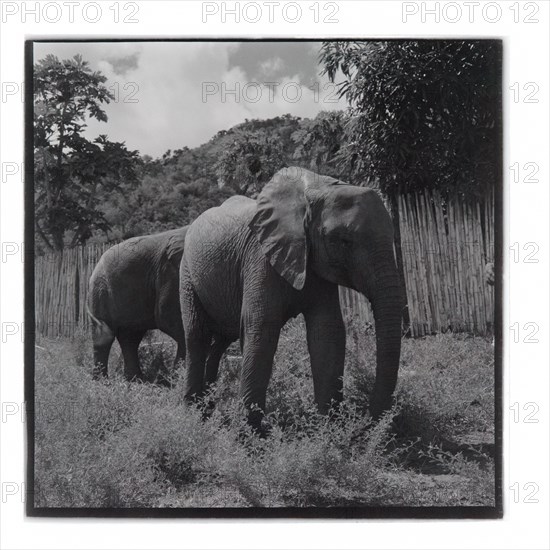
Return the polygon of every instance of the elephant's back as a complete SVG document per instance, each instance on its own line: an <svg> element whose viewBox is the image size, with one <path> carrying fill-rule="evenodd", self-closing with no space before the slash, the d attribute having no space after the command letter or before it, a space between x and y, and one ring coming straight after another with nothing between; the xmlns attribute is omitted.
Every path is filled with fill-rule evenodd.
<svg viewBox="0 0 550 550"><path fill-rule="evenodd" d="M144 244L147 249L161 251L168 256L171 257L176 255L179 256L178 260L180 260L182 255L185 238L188 226L166 231L161 233L154 234L141 238L145 239Z"/></svg>
<svg viewBox="0 0 550 550"><path fill-rule="evenodd" d="M196 262L201 262L201 258L212 260L211 265L229 259L233 260L240 254L243 243L249 233L248 226L255 212L256 201L243 196L233 196L217 207L211 208L202 213L188 228L185 244L185 252L186 258L195 258Z"/></svg>
<svg viewBox="0 0 550 550"><path fill-rule="evenodd" d="M242 225L247 225L252 218L256 208L256 201L250 198L240 195L236 195L231 197L218 206L210 208L197 217L195 221L189 226L189 230L196 230L196 227L205 224L214 224L222 230L232 232Z"/></svg>

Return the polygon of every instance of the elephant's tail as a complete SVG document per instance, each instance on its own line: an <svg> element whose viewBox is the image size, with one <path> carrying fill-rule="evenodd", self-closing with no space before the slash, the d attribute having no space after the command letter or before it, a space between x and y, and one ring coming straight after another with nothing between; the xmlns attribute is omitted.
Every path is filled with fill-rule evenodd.
<svg viewBox="0 0 550 550"><path fill-rule="evenodd" d="M113 339L115 335L113 330L109 326L106 322L99 319L93 315L89 307L86 303L86 309L87 313L91 320L94 327L94 331L97 331L97 335L103 335L107 339Z"/></svg>

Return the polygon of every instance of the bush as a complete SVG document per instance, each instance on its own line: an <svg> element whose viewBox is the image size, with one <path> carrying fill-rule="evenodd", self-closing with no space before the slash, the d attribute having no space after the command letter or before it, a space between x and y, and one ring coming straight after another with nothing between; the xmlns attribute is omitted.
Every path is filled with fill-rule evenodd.
<svg viewBox="0 0 550 550"><path fill-rule="evenodd" d="M270 426L270 435L262 440L246 426L239 400L240 346L232 345L221 363L219 381L206 401L215 403L214 412L184 405L177 372L174 390L147 383L127 383L118 375L101 382L91 380L90 338L80 335L72 341L41 339L36 358L36 505L43 506L77 507L300 506L490 505L494 502L493 435L492 346L482 338L446 335L404 341L396 407L375 425L366 411L374 377L375 341L372 329L353 320L349 323L344 387L347 399L328 417L317 414L302 317L289 322L282 332L268 393L266 425ZM146 369L171 368L176 346L155 336L141 345L140 356Z"/></svg>

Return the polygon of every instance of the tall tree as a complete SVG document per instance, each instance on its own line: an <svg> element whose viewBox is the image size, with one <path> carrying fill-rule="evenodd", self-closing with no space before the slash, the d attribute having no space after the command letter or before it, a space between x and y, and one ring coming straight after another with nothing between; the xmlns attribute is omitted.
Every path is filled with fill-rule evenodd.
<svg viewBox="0 0 550 550"><path fill-rule="evenodd" d="M465 199L484 196L487 188L494 187L499 173L500 153L499 125L501 84L501 44L497 41L422 41L351 42L325 42L321 50L321 60L325 72L333 82L339 74L344 76L338 84L340 95L348 98L350 119L346 127L346 145L341 151L344 164L363 181L375 180L383 193L388 197L395 228L397 260L404 288L404 279L397 194L420 189L439 189L443 196L458 195Z"/></svg>
<svg viewBox="0 0 550 550"><path fill-rule="evenodd" d="M445 194L459 194L463 197L483 196L487 188L495 185L495 167L499 161L498 123L500 103L501 47L498 41L424 41L361 42L328 42L323 44L321 55L324 70L333 81L340 70L345 78L338 84L340 94L345 95L350 104L350 121L346 128L345 158L357 174L378 178L381 190L387 195L425 188L437 188Z"/></svg>
<svg viewBox="0 0 550 550"><path fill-rule="evenodd" d="M34 105L35 211L36 232L46 247L55 250L62 250L67 245L83 244L92 234L94 230L107 230L108 225L98 205L100 192L108 192L117 187L122 180L136 178L135 169L140 160L137 152L128 151L123 143L110 142L104 134L92 141L82 137L87 118L93 118L106 123L107 117L101 106L115 97L104 85L106 79L103 75L90 69L89 64L78 55L71 59L61 61L52 54L37 62L34 68Z"/></svg>

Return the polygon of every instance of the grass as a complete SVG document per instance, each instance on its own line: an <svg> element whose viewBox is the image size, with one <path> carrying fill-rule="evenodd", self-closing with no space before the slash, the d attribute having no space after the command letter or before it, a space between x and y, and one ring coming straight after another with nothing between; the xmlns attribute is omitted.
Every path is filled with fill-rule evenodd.
<svg viewBox="0 0 550 550"><path fill-rule="evenodd" d="M313 392L302 318L288 322L281 336L268 395L266 422L271 426L270 436L263 440L252 434L242 418L238 396L239 348L233 345L222 361L219 382L212 392L215 410L205 421L202 411L182 403L180 373L171 369L176 345L155 333L139 350L148 380L155 380L159 369L175 383L173 390L150 383L126 383L122 378L120 352L113 350L109 382L94 382L91 378L91 347L87 334L70 340L41 340L36 351L36 412L35 505L47 507L154 507L411 506L494 505L494 392L493 349L488 339L459 335L439 335L417 340L404 340L396 405L378 424L372 424L368 414L368 393L373 383L375 342L372 330L353 321L348 328L345 385L346 399L338 412L329 418L318 415L313 408Z"/></svg>

